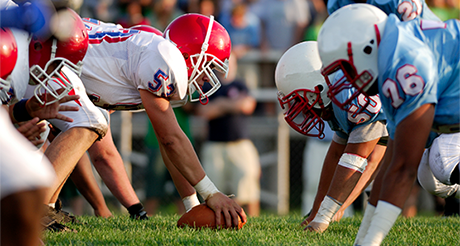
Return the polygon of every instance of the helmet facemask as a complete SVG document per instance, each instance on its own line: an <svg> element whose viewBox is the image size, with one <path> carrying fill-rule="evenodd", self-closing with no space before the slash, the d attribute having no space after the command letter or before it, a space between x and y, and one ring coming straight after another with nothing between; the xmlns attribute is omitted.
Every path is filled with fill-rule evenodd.
<svg viewBox="0 0 460 246"><path fill-rule="evenodd" d="M13 93L11 85L11 75L9 75L6 79L0 78L0 99L4 104L9 102Z"/></svg>
<svg viewBox="0 0 460 246"><path fill-rule="evenodd" d="M34 91L34 95L37 99L42 105L48 105L54 103L58 101L64 97L73 89L73 85L67 80L61 71L62 67L66 67L79 76L81 75L83 62L81 60L76 64L73 63L66 58L60 57L55 58L56 48L55 44L52 49L51 58L46 64L44 69L37 65L33 65L30 69L31 83L37 85ZM55 99L50 100L46 94L50 95ZM57 42L54 38L53 44Z"/></svg>
<svg viewBox="0 0 460 246"><path fill-rule="evenodd" d="M363 70L359 75L353 60L352 44L349 41L348 46L348 60L340 59L333 62L328 66L322 69L322 74L324 77L329 88L328 97L338 106L343 110L348 110L350 104L361 94L367 99L366 104L360 109L362 110L366 108L370 101L369 98L370 96L366 93L375 81L375 76L372 76L373 72L369 70ZM343 101L340 101L337 96L343 91L352 89L354 88L353 94ZM341 70L343 74L341 78L332 75L339 70Z"/></svg>
<svg viewBox="0 0 460 246"><path fill-rule="evenodd" d="M321 115L325 108L323 101L321 98L321 90L317 85L314 91L306 89L300 89L294 90L286 96L282 92L278 92L278 100L282 109L283 109L285 121L296 131L304 135L312 137L317 137L321 139L325 138L324 129L324 122L321 118Z"/></svg>
<svg viewBox="0 0 460 246"><path fill-rule="evenodd" d="M228 59L222 61L214 55L206 53L209 45L209 41L214 21L214 17L211 15L206 35L199 54L195 54L190 56L190 62L193 70L189 78L189 92L190 102L194 102L199 101L203 104L207 104L209 96L213 94L220 88L221 84L218 78L213 71L214 68L219 72L224 73L226 78L228 71ZM205 92L202 89L197 80L204 75L208 77L211 88Z"/></svg>

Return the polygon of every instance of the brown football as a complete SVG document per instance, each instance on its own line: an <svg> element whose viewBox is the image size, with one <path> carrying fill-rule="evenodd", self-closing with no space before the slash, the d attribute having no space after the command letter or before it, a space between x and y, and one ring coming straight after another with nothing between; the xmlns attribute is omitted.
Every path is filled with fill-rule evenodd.
<svg viewBox="0 0 460 246"><path fill-rule="evenodd" d="M180 219L178 220L177 225L179 227L183 227L187 226L195 228L209 228L216 229L215 214L213 210L204 203L201 204L194 207L188 212L182 215ZM241 229L245 223L242 223L241 219L239 218L238 229ZM221 221L221 226L225 226L224 218Z"/></svg>

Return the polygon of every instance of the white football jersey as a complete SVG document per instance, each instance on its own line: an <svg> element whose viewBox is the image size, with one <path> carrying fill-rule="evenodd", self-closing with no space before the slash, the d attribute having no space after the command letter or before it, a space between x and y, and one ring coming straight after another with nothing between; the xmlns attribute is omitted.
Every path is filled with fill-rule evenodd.
<svg viewBox="0 0 460 246"><path fill-rule="evenodd" d="M186 63L180 51L169 41L155 34L137 30L123 29L120 25L105 23L93 19L83 18L84 22L87 28L89 37L89 45L87 53L83 61L83 69L81 77L90 98L96 105L107 109L122 110L131 110L143 108L139 89L145 89L157 96L167 98L178 92L181 99L186 96L188 81Z"/></svg>

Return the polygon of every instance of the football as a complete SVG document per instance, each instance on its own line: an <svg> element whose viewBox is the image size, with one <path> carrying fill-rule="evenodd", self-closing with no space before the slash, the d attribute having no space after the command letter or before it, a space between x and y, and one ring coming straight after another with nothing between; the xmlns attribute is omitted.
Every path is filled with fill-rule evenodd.
<svg viewBox="0 0 460 246"><path fill-rule="evenodd" d="M204 203L201 204L194 207L189 211L183 215L181 217L178 221L177 224L178 227L183 227L188 226L194 228L208 228L217 229L215 221L215 214L213 210ZM239 218L238 229L241 229L245 223L242 223L241 219ZM225 226L223 218L220 225Z"/></svg>

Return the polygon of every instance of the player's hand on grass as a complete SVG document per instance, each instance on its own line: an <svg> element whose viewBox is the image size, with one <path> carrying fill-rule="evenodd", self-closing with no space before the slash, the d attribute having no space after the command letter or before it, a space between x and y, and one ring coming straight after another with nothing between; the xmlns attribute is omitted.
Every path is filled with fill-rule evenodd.
<svg viewBox="0 0 460 246"><path fill-rule="evenodd" d="M220 225L222 220L224 220L227 228L238 228L239 222L238 217L241 219L242 223L246 223L247 219L246 215L244 211L235 201L224 194L220 192L214 194L206 200L207 205L214 210L216 217L216 225Z"/></svg>
<svg viewBox="0 0 460 246"><path fill-rule="evenodd" d="M57 119L69 122L73 122L74 120L59 113L61 111L78 111L79 109L77 106L61 105L65 103L73 100L77 100L81 97L78 95L67 95L61 99L57 102L44 106L38 101L36 97L33 97L28 100L26 104L26 108L28 112L31 117L37 117L41 119ZM52 96L49 94L44 94L39 97L44 101L48 101L52 100ZM64 89L60 89L56 92L60 93Z"/></svg>

